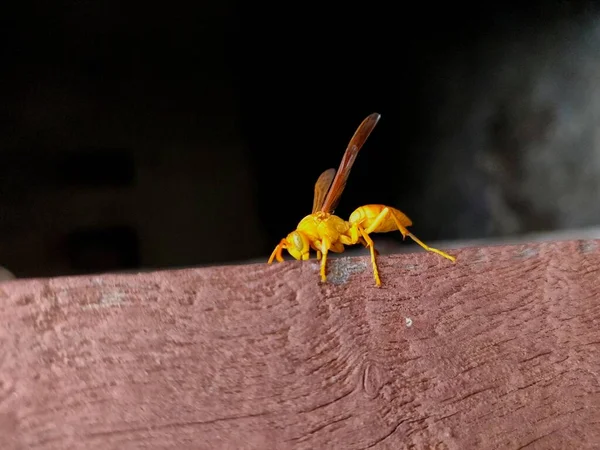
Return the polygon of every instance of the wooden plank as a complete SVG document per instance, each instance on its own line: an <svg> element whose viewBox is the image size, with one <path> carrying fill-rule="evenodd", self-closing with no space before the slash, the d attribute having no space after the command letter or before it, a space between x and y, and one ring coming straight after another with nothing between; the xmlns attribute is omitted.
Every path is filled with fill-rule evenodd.
<svg viewBox="0 0 600 450"><path fill-rule="evenodd" d="M64 449L187 448L206 449L425 448L442 449L599 448L600 425L600 241L571 241L457 250L457 265L425 252L379 258L384 287L374 288L368 257L341 258L331 262L330 284L319 284L317 264L295 262L86 277L10 281L0 284L0 449Z"/></svg>

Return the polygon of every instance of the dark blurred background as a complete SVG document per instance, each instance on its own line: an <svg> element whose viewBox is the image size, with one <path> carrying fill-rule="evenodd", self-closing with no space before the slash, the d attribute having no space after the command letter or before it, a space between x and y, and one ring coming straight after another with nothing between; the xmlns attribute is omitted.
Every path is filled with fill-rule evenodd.
<svg viewBox="0 0 600 450"><path fill-rule="evenodd" d="M4 2L0 9L0 264L21 277L220 264L267 258L275 244L311 209L314 181L324 169L337 166L349 140L361 120L374 110L383 116L358 159L337 212L344 217L362 203L384 203L398 207L413 219L415 234L427 242L510 237L535 232L584 229L600 225L600 87L600 14L592 1L558 1L467 3L368 3L334 6L321 3L286 4L224 1L178 3L75 0L39 1ZM400 245L400 235L382 237Z"/></svg>

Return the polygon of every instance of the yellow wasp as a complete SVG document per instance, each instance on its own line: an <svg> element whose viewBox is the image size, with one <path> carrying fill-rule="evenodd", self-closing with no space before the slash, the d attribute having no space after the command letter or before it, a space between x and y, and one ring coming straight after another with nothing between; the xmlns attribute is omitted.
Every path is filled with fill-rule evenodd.
<svg viewBox="0 0 600 450"><path fill-rule="evenodd" d="M315 185L312 213L303 218L299 223L296 230L288 234L276 247L268 260L269 265L275 259L283 263L282 250L286 249L291 256L298 260L308 260L311 248L316 251L317 259L321 261L320 270L321 280L326 283L326 261L328 252L342 253L345 245L354 245L360 243L369 248L376 286L382 286L375 258L376 252L370 233L382 233L399 230L405 240L407 235L423 248L455 262L456 258L442 251L429 247L408 231L407 227L411 226L412 222L404 213L392 207L376 204L361 206L352 213L348 222L333 214L347 182L351 169L359 151L378 122L381 116L377 113L373 113L363 120L350 141L337 171L333 168L322 172Z"/></svg>

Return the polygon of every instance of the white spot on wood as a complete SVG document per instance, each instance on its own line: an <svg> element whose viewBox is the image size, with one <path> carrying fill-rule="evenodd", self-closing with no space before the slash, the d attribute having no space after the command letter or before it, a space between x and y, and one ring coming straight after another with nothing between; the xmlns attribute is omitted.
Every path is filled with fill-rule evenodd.
<svg viewBox="0 0 600 450"><path fill-rule="evenodd" d="M596 241L590 240L586 240L588 241L581 241L579 247L581 252L585 254L592 253L598 249L598 245Z"/></svg>
<svg viewBox="0 0 600 450"><path fill-rule="evenodd" d="M327 275L327 280L334 284L342 284L346 283L352 274L363 272L368 266L367 262L363 259L353 258L342 258L332 259L331 261L327 261L329 268Z"/></svg>
<svg viewBox="0 0 600 450"><path fill-rule="evenodd" d="M528 259L538 255L538 249L536 248L524 248L517 252L517 253L516 257L522 259Z"/></svg>
<svg viewBox="0 0 600 450"><path fill-rule="evenodd" d="M97 303L91 303L83 306L83 310L90 309L95 309L115 307L119 307L123 306L128 303L122 300L125 296L125 293L116 291L108 292L103 295Z"/></svg>

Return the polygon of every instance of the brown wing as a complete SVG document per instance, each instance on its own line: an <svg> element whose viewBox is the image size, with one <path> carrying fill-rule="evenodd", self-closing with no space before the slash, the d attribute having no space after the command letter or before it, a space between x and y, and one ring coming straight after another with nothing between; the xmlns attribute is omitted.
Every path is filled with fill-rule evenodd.
<svg viewBox="0 0 600 450"><path fill-rule="evenodd" d="M313 206L312 212L313 214L319 210L320 210L326 195L331 185L336 173L336 169L332 168L323 172L319 177L315 185L314 193Z"/></svg>
<svg viewBox="0 0 600 450"><path fill-rule="evenodd" d="M342 193L346 185L349 175L351 169L359 151L378 122L381 116L377 113L372 113L361 123L350 141L348 146L344 154L336 175L333 181L330 189L321 207L321 211L328 212L332 212L336 208Z"/></svg>

